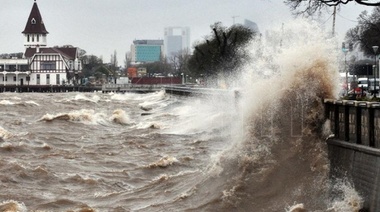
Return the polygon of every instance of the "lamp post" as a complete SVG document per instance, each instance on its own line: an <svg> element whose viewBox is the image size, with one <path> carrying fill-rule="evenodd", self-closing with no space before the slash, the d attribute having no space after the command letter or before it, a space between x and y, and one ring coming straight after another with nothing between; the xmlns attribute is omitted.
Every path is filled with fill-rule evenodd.
<svg viewBox="0 0 380 212"><path fill-rule="evenodd" d="M366 63L367 73L367 84L366 82L367 86L367 93L369 90L369 74L368 65L370 64Z"/></svg>
<svg viewBox="0 0 380 212"><path fill-rule="evenodd" d="M376 91L377 93L376 88L376 78L377 62L377 54L376 56L379 47L377 46L372 46L375 56L375 64L374 68L375 67L373 72L374 78L374 97L376 97Z"/></svg>
<svg viewBox="0 0 380 212"><path fill-rule="evenodd" d="M348 95L348 91L349 87L348 82L348 73L347 64L346 57L348 50L349 49L343 48L342 51L344 52L345 56L345 76L346 80L345 78L346 84L346 95Z"/></svg>

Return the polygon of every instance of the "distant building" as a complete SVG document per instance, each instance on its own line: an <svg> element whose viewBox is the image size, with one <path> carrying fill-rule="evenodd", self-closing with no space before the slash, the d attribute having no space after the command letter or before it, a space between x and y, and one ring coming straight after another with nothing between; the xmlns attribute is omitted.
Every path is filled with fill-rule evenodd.
<svg viewBox="0 0 380 212"><path fill-rule="evenodd" d="M131 62L134 63L140 63L153 62L160 61L161 58L163 54L164 42L163 40L135 40L131 46Z"/></svg>
<svg viewBox="0 0 380 212"><path fill-rule="evenodd" d="M7 85L23 85L27 83L29 85L59 85L65 83L74 83L82 67L78 54L79 49L71 46L57 47L47 47L47 36L48 32L46 29L36 2L35 0L24 30L22 33L24 36L24 40L25 52L23 58L14 58L0 59L0 84Z"/></svg>
<svg viewBox="0 0 380 212"><path fill-rule="evenodd" d="M242 25L250 29L254 32L258 33L259 34L260 32L257 24L254 22L247 19L244 20L244 25Z"/></svg>
<svg viewBox="0 0 380 212"><path fill-rule="evenodd" d="M176 54L182 50L189 49L190 47L190 28L188 27L166 27L164 31L164 42L165 54L166 58L169 58Z"/></svg>

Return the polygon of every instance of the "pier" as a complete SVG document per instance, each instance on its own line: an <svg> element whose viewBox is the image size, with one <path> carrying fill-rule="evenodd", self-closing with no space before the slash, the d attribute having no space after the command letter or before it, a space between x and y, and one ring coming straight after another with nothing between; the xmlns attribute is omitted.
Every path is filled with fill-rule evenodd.
<svg viewBox="0 0 380 212"><path fill-rule="evenodd" d="M109 92L118 93L124 93L128 92L141 93L146 93L159 91L163 89L163 85L157 84L111 84L104 84L103 86L102 84L101 91L104 93L111 93Z"/></svg>
<svg viewBox="0 0 380 212"><path fill-rule="evenodd" d="M2 86L0 86L0 92L20 92L18 93L27 92L37 92L48 93L67 92L92 92L99 91L101 90L101 86L84 86L64 85L8 85Z"/></svg>

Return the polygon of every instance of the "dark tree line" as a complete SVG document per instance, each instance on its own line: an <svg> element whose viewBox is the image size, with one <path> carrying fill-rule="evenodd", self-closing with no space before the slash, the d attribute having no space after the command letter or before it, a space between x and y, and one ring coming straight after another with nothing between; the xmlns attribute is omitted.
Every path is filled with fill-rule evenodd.
<svg viewBox="0 0 380 212"><path fill-rule="evenodd" d="M248 57L244 49L254 36L255 32L241 25L234 25L228 28L221 25L221 23L216 23L211 26L212 32L205 40L195 45L193 53L188 62L188 66L190 73L194 76L198 76L202 75L207 77L222 74L226 76L233 74L236 70Z"/></svg>
<svg viewBox="0 0 380 212"><path fill-rule="evenodd" d="M366 11L362 12L359 16L358 20L358 24L356 27L349 29L346 34L346 38L347 42L353 43L354 45L359 47L359 48L364 54L371 57L374 53L372 46L380 46L380 8L376 6L373 10L372 14L370 14Z"/></svg>
<svg viewBox="0 0 380 212"><path fill-rule="evenodd" d="M284 3L287 4L292 11L294 15L298 16L299 15L311 16L312 14L323 12L323 10L329 8L329 7L333 7L345 5L351 3L355 3L366 6L380 6L380 1L378 0L285 0Z"/></svg>

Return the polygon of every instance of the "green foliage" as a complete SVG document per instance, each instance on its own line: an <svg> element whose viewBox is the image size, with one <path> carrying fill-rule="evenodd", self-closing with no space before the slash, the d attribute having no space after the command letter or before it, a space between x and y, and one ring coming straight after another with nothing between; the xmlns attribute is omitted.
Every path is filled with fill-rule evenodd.
<svg viewBox="0 0 380 212"><path fill-rule="evenodd" d="M216 23L211 26L212 34L202 42L197 44L193 53L188 62L188 66L189 70L193 76L198 76L202 75L206 76L214 76L221 74L227 76L234 73L241 64L247 59L247 55L244 50L246 46L251 40L255 34L252 30L241 25L234 25L228 28L221 25L221 23Z"/></svg>
<svg viewBox="0 0 380 212"><path fill-rule="evenodd" d="M357 46L363 51L365 55L369 56L373 56L374 52L371 46L380 46L380 7L375 7L370 15L365 11L361 13L358 19L358 24L356 27L352 28L347 32L346 36L346 40L353 43Z"/></svg>
<svg viewBox="0 0 380 212"><path fill-rule="evenodd" d="M102 78L103 75L107 76L105 77L110 77L108 76L113 75L113 71L109 69L109 68L104 65L100 65L102 66L99 66L95 69L94 76L98 79Z"/></svg>
<svg viewBox="0 0 380 212"><path fill-rule="evenodd" d="M96 71L99 67L103 65L103 60L94 55L85 55L80 58L82 62L83 65L82 72L84 76L85 77L94 76Z"/></svg>

